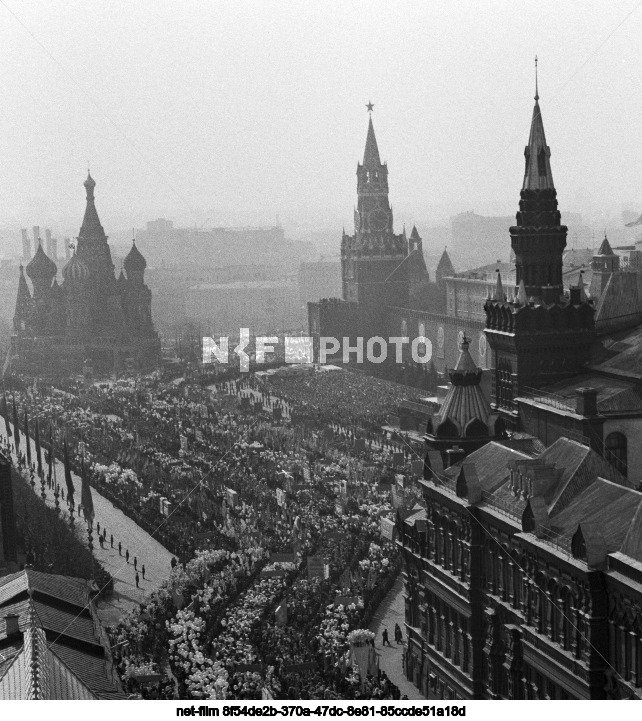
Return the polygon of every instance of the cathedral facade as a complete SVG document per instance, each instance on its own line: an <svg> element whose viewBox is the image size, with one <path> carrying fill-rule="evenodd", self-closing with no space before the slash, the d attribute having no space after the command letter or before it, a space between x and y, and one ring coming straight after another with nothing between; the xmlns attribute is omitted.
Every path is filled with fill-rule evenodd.
<svg viewBox="0 0 642 721"><path fill-rule="evenodd" d="M58 284L56 263L47 256L40 242L31 261L20 272L11 347L4 369L42 376L78 372L88 365L100 374L117 372L128 366L139 369L154 367L160 360L160 341L153 325L151 311L151 292L144 282L146 262L134 243L124 262L120 275L116 278L109 244L96 210L94 194L96 184L89 173L84 185L86 192L86 210L73 255L62 270L62 283ZM31 292L25 274L33 284Z"/></svg>

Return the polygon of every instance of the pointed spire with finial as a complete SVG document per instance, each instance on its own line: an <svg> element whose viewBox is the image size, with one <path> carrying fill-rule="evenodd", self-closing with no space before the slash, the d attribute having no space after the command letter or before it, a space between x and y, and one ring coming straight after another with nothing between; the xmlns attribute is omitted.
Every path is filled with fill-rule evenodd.
<svg viewBox="0 0 642 721"><path fill-rule="evenodd" d="M525 284L523 278L522 278L519 285L518 290L517 297L517 301L519 305L523 306L527 305L528 301L528 297L526 291Z"/></svg>
<svg viewBox="0 0 642 721"><path fill-rule="evenodd" d="M19 284L13 321L15 331L24 330L27 322L31 299L31 295L25 278L23 265L21 263L20 267Z"/></svg>
<svg viewBox="0 0 642 721"><path fill-rule="evenodd" d="M363 167L371 169L377 169L381 164L379 152L373 125L372 118L372 109L374 105L368 102L367 106L369 114L369 122L366 143L363 160Z"/></svg>
<svg viewBox="0 0 642 721"><path fill-rule="evenodd" d="M502 302L505 301L505 295L504 291L501 277L501 273L498 268L496 271L496 283L494 295L494 300Z"/></svg>
<svg viewBox="0 0 642 721"><path fill-rule="evenodd" d="M526 162L523 186L522 190L535 190L554 189L550 160L550 149L546 142L539 100L537 69L537 57L536 60L536 78L535 101L528 144L525 149L525 156Z"/></svg>
<svg viewBox="0 0 642 721"><path fill-rule="evenodd" d="M605 231L603 240L598 251L597 255L602 256L611 256L615 255L615 254L611 247L607 237L606 231Z"/></svg>
<svg viewBox="0 0 642 721"><path fill-rule="evenodd" d="M584 281L584 271L580 270L578 282L579 287L580 291L580 302L585 303L589 300L586 291Z"/></svg>
<svg viewBox="0 0 642 721"><path fill-rule="evenodd" d="M95 192L96 183L88 170L88 175L83 184L86 191L86 207L84 216L78 238L78 249L82 248L87 243L93 244L107 241L105 233L98 216L95 204Z"/></svg>

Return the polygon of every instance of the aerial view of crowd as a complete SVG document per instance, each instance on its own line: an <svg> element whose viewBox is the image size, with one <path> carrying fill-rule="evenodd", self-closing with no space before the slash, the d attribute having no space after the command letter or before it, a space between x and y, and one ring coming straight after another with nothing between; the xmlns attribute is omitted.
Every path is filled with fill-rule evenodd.
<svg viewBox="0 0 642 721"><path fill-rule="evenodd" d="M86 383L77 393L44 386L12 389L16 418L29 418L31 435L38 426L44 448L60 457L64 451L70 467L175 555L169 576L162 586L110 630L114 657L124 685L132 692L149 698L284 699L399 698L399 690L380 668L369 623L400 572L400 557L392 538L400 513L417 506L421 495L415 482L419 452L400 437L387 439L378 428L409 390L380 380L372 392L372 380L343 370L281 376L245 376L209 385L159 373L100 384ZM110 542L98 529L100 544Z"/></svg>

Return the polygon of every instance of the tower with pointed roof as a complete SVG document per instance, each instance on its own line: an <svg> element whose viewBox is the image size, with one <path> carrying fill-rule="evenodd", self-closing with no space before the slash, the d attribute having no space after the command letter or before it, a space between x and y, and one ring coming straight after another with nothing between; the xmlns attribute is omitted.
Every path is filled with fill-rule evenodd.
<svg viewBox="0 0 642 721"><path fill-rule="evenodd" d="M591 285L590 289L591 297L596 298L600 298L606 287L613 273L620 272L620 257L613 251L605 233L605 236L596 254L592 257L591 264Z"/></svg>
<svg viewBox="0 0 642 721"><path fill-rule="evenodd" d="M444 250L441 256L435 272L435 280L438 285L443 285L444 279L447 277L451 277L455 275L455 270L446 248Z"/></svg>
<svg viewBox="0 0 642 721"><path fill-rule="evenodd" d="M525 150L525 170L516 225L510 228L511 245L515 255L517 297L499 297L497 292L486 303L486 335L494 356L492 396L494 406L516 425L517 421L517 398L521 393L578 373L589 361L590 351L595 335L594 308L583 290L583 283L571 287L569 295L564 295L562 276L562 254L566 244L567 229L561 222L550 162L550 149L546 142L537 88L528 144Z"/></svg>
<svg viewBox="0 0 642 721"><path fill-rule="evenodd" d="M26 326L29 321L29 315L31 303L31 295L24 274L24 270L21 264L18 272L20 272L18 290L13 322L14 330L17 331L25 330Z"/></svg>
<svg viewBox="0 0 642 721"><path fill-rule="evenodd" d="M504 422L492 409L480 386L482 371L475 363L469 352L469 339L464 336L460 346L460 353L455 367L448 372L451 384L439 412L429 420L425 439L428 451L440 451L445 467L459 461L466 455L492 440L504 438L506 434Z"/></svg>
<svg viewBox="0 0 642 721"><path fill-rule="evenodd" d="M363 162L357 166L357 206L354 212L354 235L342 234L341 257L344 300L375 308L397 305L407 306L409 293L408 270L406 260L408 253L408 242L403 234L395 235L393 227L393 215L388 196L388 166L381 161L371 115L370 114Z"/></svg>
<svg viewBox="0 0 642 721"><path fill-rule="evenodd" d="M118 282L121 294L123 308L126 316L127 325L131 332L142 338L154 337L155 333L153 326L151 308L152 297L151 290L144 284L144 274L147 264L145 258L138 249L134 240L130 251L124 261L123 266L125 277L122 270Z"/></svg>

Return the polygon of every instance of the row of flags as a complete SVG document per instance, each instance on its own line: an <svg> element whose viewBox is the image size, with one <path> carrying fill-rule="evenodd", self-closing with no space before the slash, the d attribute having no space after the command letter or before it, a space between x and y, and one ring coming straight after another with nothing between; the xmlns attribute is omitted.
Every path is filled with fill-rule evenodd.
<svg viewBox="0 0 642 721"><path fill-rule="evenodd" d="M18 412L14 395L12 399L13 433L9 421L9 412L6 394L3 393L2 400L0 404L0 413L4 418L7 437L12 438L17 452L20 450L20 428ZM93 500L86 474L84 452L84 448L81 457L81 503L85 520L89 524L93 524L94 514ZM68 504L71 509L75 508L74 496L75 490L72 479L67 440L66 437L63 442L63 451L64 473ZM35 420L34 437L37 469L38 475L42 477L43 472L42 451L38 419ZM49 428L49 441L48 472L49 478L53 478L55 450L52 424ZM24 430L26 441L26 457L29 468L32 463L31 443L29 441L29 424L28 413L25 406L24 417Z"/></svg>

